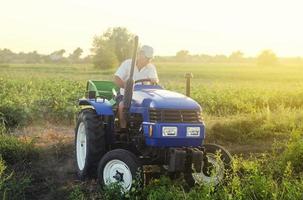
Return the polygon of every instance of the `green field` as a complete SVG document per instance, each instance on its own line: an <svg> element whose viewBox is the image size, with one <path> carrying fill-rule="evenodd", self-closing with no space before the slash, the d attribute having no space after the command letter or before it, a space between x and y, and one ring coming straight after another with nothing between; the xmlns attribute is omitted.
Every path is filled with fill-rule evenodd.
<svg viewBox="0 0 303 200"><path fill-rule="evenodd" d="M210 138L227 142L237 142L248 143L250 139L267 138L286 136L294 129L302 130L303 84L303 66L291 65L282 66L264 67L251 64L196 64L174 63L156 63L160 79L160 84L169 89L184 93L185 83L184 74L191 71L194 75L192 82L192 97L199 102L203 109L203 116L207 122ZM40 65L16 65L0 66L1 75L0 80L2 106L6 108L8 106L22 113L16 118L22 118L20 123L39 122L46 120L54 122L72 123L77 109L77 99L81 98L84 94L86 81L90 79L103 80L111 80L114 70L104 71L96 69L89 65Z"/></svg>
<svg viewBox="0 0 303 200"><path fill-rule="evenodd" d="M184 93L185 83L184 73L191 72L195 75L192 81L192 96L203 108L202 114L207 126L207 140L224 145L234 153L239 154L243 153L245 158L237 158L234 167L235 171L230 183L219 188L217 192L213 192L214 188L204 187L198 187L187 193L183 191L182 186L169 180L162 178L160 182L156 180L141 193L139 192L129 195L152 199L161 199L165 194L167 199L235 199L302 199L303 188L302 176L303 147L302 138L300 134L303 130L303 65L287 64L275 66L260 66L250 63L207 64L189 63L156 63L161 85L166 88ZM0 69L0 129L4 134L15 133L25 128L38 126L43 128L46 123L56 127L64 126L72 129L77 111L77 99L84 96L86 80L90 79L103 80L111 80L114 70L102 71L94 68L90 65L38 64L13 64L7 65L1 64ZM89 186L75 183L59 189L55 187L54 192L63 194L75 199L79 197L90 198ZM64 150L66 144L59 140L63 154L73 154ZM103 198L107 198L113 192L111 187ZM30 189L25 187L23 195L27 196ZM249 158L249 153L263 153L254 155ZM33 185L37 182L33 177ZM99 195L98 191L93 194ZM263 155L266 151L270 152Z"/></svg>

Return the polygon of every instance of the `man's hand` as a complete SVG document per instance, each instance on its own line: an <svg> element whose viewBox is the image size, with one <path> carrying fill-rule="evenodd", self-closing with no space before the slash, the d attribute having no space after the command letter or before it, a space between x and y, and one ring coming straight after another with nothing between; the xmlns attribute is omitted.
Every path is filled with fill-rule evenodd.
<svg viewBox="0 0 303 200"><path fill-rule="evenodd" d="M156 84L158 84L159 80L157 79L150 79L151 81L151 83Z"/></svg>
<svg viewBox="0 0 303 200"><path fill-rule="evenodd" d="M118 76L115 75L114 77L114 81L117 86L121 88L124 88L125 84L123 80Z"/></svg>

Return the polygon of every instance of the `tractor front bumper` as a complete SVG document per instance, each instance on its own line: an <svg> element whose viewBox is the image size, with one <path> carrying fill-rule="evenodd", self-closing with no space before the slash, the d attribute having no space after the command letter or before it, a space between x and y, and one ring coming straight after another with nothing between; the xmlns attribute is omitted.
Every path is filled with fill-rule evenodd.
<svg viewBox="0 0 303 200"><path fill-rule="evenodd" d="M204 153L203 148L202 150L195 148L170 148L169 150L168 163L168 172L189 172L191 173L193 165L195 172L201 172L202 164Z"/></svg>

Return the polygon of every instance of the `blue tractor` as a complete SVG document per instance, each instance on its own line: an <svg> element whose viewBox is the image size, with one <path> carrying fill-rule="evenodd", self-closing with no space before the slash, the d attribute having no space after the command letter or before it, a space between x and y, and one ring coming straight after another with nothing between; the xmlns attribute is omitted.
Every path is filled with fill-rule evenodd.
<svg viewBox="0 0 303 200"><path fill-rule="evenodd" d="M126 84L124 99L123 99L128 127L127 135L118 133L117 105L115 99L118 89L112 81L88 81L86 98L78 100L81 110L77 118L75 133L75 152L77 173L80 179L84 179L97 176L99 182L104 186L118 181L125 190L130 190L135 180L141 183L152 173L165 173L171 176L183 176L189 185L200 184L218 184L224 180L226 173L231 168L232 156L223 148L214 144L204 144L205 134L205 126L201 116L202 109L198 103L189 97L190 91L190 76L187 76L186 96L182 94L166 90L159 85L153 85L149 79L133 81L133 73L136 57L138 41L136 36L130 77Z"/></svg>

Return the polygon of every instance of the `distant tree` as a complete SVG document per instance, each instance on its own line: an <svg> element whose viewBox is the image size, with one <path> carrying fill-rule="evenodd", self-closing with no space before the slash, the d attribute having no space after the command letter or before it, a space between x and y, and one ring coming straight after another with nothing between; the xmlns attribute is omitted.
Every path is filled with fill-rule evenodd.
<svg viewBox="0 0 303 200"><path fill-rule="evenodd" d="M119 63L126 59L131 57L132 47L133 42L132 42L134 35L130 33L126 28L120 27L114 27L116 28L111 28L101 35L94 38L92 51L93 53L93 61L95 66L103 69L116 67Z"/></svg>
<svg viewBox="0 0 303 200"><path fill-rule="evenodd" d="M231 52L233 53L229 56L229 60L238 62L243 60L244 53L240 51L234 51L236 52Z"/></svg>
<svg viewBox="0 0 303 200"><path fill-rule="evenodd" d="M92 59L93 59L91 55L88 55L82 59L82 62L85 63L92 63Z"/></svg>
<svg viewBox="0 0 303 200"><path fill-rule="evenodd" d="M83 51L79 46L78 48L74 50L72 54L69 55L68 59L73 63L78 63L80 60L80 56L82 55Z"/></svg>
<svg viewBox="0 0 303 200"><path fill-rule="evenodd" d="M187 50L181 50L177 52L176 55L176 59L179 61L184 61L188 60L189 56L190 58L189 51Z"/></svg>
<svg viewBox="0 0 303 200"><path fill-rule="evenodd" d="M92 59L95 67L102 69L108 69L113 68L118 66L119 62L119 61L114 51L109 47L108 48L106 44L102 45L100 45L100 46L95 52L95 54Z"/></svg>
<svg viewBox="0 0 303 200"><path fill-rule="evenodd" d="M205 54L200 54L199 56L199 60L203 62L207 63L212 61L212 56Z"/></svg>
<svg viewBox="0 0 303 200"><path fill-rule="evenodd" d="M49 55L50 60L56 62L62 62L64 59L64 53L67 52L63 49L57 51L55 51Z"/></svg>
<svg viewBox="0 0 303 200"><path fill-rule="evenodd" d="M273 65L277 63L278 59L275 53L271 50L265 50L261 52L257 58L257 61L259 65Z"/></svg>
<svg viewBox="0 0 303 200"><path fill-rule="evenodd" d="M25 59L26 61L24 62L29 63L37 63L41 62L41 55L38 54L37 51L32 51L34 52L30 52L25 55Z"/></svg>
<svg viewBox="0 0 303 200"><path fill-rule="evenodd" d="M10 63L13 59L15 56L15 52L14 54L11 50L4 48L6 49L1 50L0 48L0 63Z"/></svg>
<svg viewBox="0 0 303 200"><path fill-rule="evenodd" d="M106 50L101 50L103 51L99 53L99 56L95 56L93 59L93 62L95 66L100 68L103 69L108 69L116 67L119 65L119 62L116 56L113 52L114 51Z"/></svg>
<svg viewBox="0 0 303 200"><path fill-rule="evenodd" d="M228 60L227 56L222 54L217 54L219 55L215 55L213 58L213 62L217 62L222 63L223 62L227 62Z"/></svg>

